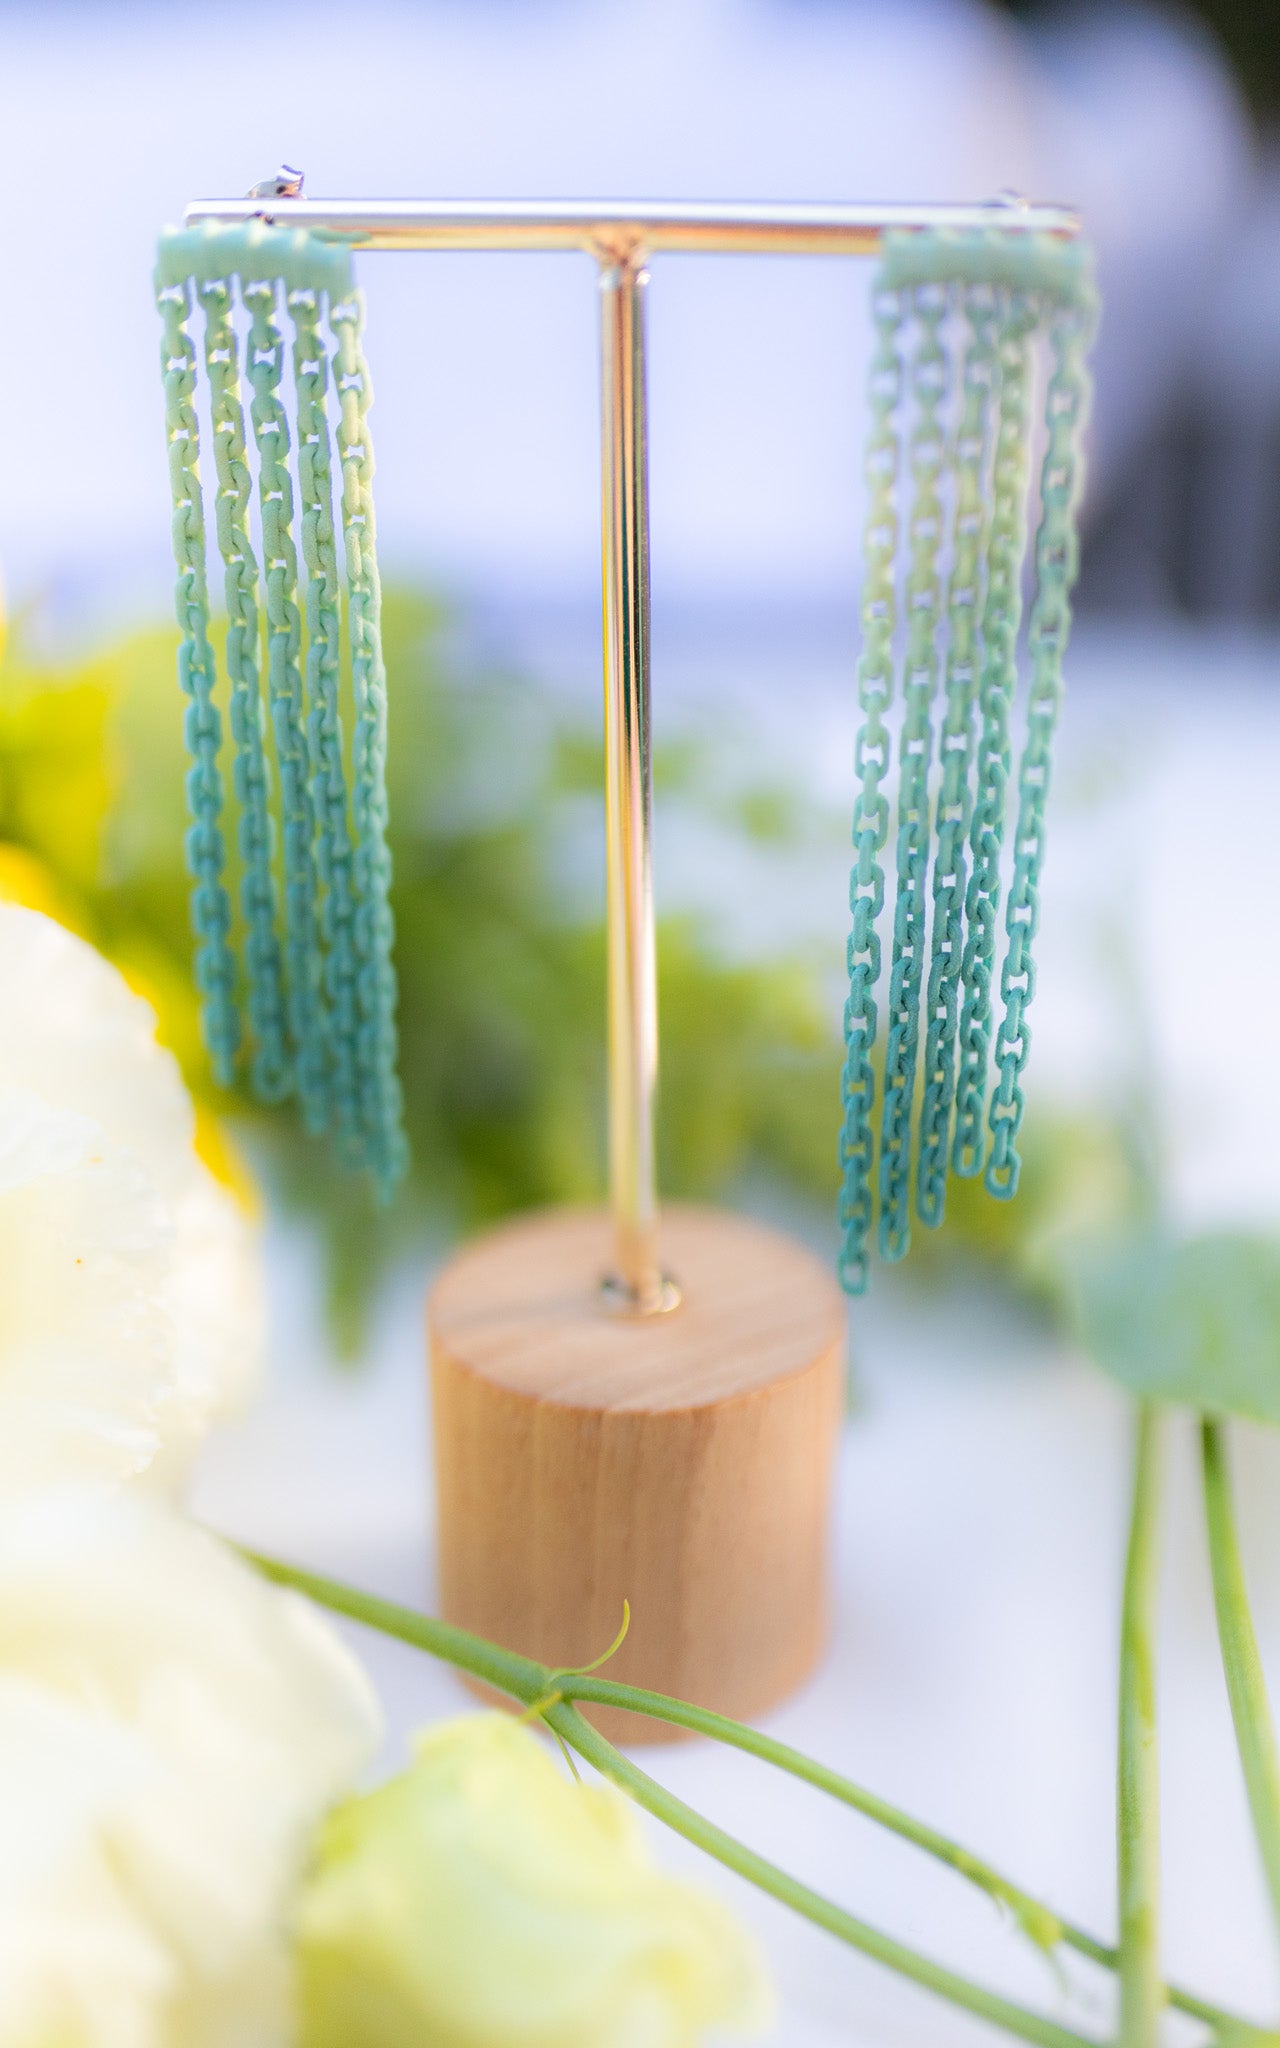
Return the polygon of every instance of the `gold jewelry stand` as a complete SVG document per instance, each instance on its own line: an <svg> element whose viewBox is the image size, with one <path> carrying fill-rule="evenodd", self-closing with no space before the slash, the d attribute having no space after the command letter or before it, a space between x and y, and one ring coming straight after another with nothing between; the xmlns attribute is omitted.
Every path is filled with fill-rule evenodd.
<svg viewBox="0 0 1280 2048"><path fill-rule="evenodd" d="M742 1717L761 1713L805 1679L823 1642L828 1499L841 1402L844 1301L823 1266L783 1236L724 1213L674 1206L659 1217L653 1164L657 1050L649 738L649 568L645 356L647 260L656 251L867 255L888 228L972 228L1015 216L1017 227L1072 237L1076 216L1007 197L979 206L756 206L599 202L318 201L302 198L299 174L282 172L244 201L196 201L186 221L255 218L342 234L359 250L584 250L597 261L601 294L603 549L608 964L610 1215L560 1212L517 1220L464 1249L442 1271L429 1296L441 1594L445 1617L559 1667L590 1662L614 1637L627 1598L632 1626L610 1672ZM624 1732L635 1740L666 1732L647 1720Z"/></svg>

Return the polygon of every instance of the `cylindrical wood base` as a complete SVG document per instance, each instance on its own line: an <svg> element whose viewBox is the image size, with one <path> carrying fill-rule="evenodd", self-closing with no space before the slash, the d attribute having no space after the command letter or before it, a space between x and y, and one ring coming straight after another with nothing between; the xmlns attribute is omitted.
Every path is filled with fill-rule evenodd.
<svg viewBox="0 0 1280 2048"><path fill-rule="evenodd" d="M559 1210L520 1218L462 1249L437 1277L428 1304L437 1484L440 1593L445 1618L560 1668L587 1664L609 1646L629 1600L632 1626L608 1674L746 1719L762 1714L808 1676L825 1639L828 1514L832 1462L843 1397L844 1301L833 1279L812 1254L779 1233L725 1212L674 1204L662 1213L661 1258L683 1294L677 1310L638 1320L607 1313L598 1290L610 1266L611 1226L604 1213ZM664 1724L600 1709L591 1716L607 1733L628 1741L663 1738Z"/></svg>

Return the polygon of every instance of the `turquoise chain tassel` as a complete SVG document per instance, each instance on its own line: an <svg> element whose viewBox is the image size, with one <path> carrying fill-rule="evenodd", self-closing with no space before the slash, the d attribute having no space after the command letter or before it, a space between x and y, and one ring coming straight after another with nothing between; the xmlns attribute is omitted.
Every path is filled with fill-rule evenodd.
<svg viewBox="0 0 1280 2048"><path fill-rule="evenodd" d="M370 1165L381 1187L389 1187L404 1170L405 1150L400 1128L401 1102L397 1072L396 985L393 961L394 929L388 894L391 866L387 837L386 764L386 679L380 637L381 590L376 559L372 492L373 456L366 418L373 390L361 346L363 303L355 293L330 314L338 338L337 385L341 407L338 441L342 467L342 514L350 592L352 667L356 709L353 804L355 844L359 1113Z"/></svg>
<svg viewBox="0 0 1280 2048"><path fill-rule="evenodd" d="M253 1090L266 1100L294 1094L308 1130L333 1132L343 1162L368 1167L385 1196L406 1166L398 1079L386 789L386 683L382 657L367 411L371 396L349 248L336 240L254 222L241 227L207 226L164 234L157 263L182 641L179 672L189 705L192 908L204 1035L220 1082L233 1081L242 1039L248 1037ZM248 1032L243 1032L222 835L221 728L207 591L195 392L197 359L190 329L194 291L203 305L218 482L216 520L228 608L227 647ZM342 598L327 392L339 401L338 439L353 706L350 792L344 755ZM247 526L252 480L246 442L236 318L247 316L244 368L257 461L262 550L260 571ZM287 352L296 396L296 489L284 397ZM305 573L305 612L299 604L295 498ZM292 320L291 347L282 328L282 304ZM279 831L281 892L274 859Z"/></svg>
<svg viewBox="0 0 1280 2048"><path fill-rule="evenodd" d="M990 404L997 374L996 295L989 285L961 288L968 337L962 374L963 405L955 442L955 488L951 575L948 590L948 642L944 715L940 740L941 776L936 809L936 847L932 890L933 928L926 996L927 1030L917 1175L917 1213L926 1226L937 1227L944 1215L951 1119L955 1100L960 977L963 958L967 836L972 822L976 707L978 692L979 628L988 527L985 480L990 449Z"/></svg>
<svg viewBox="0 0 1280 2048"><path fill-rule="evenodd" d="M340 703L341 669L341 597L333 500L332 456L326 397L329 381L328 359L320 329L321 299L319 292L293 291L288 302L294 325L293 369L298 402L298 454L303 555L308 574L306 600L307 646L308 751L313 770L312 803L317 835L316 862L322 891L322 935L325 947L324 980L334 1123L340 1157L353 1166L366 1161L358 1117L355 895Z"/></svg>
<svg viewBox="0 0 1280 2048"><path fill-rule="evenodd" d="M1080 446L1089 400L1086 358L1097 315L1088 252L1082 245L1005 228L960 235L909 232L888 235L874 304L878 341L872 365L857 772L841 1150L841 1279L850 1293L866 1288L875 1190L879 1192L878 1249L891 1261L908 1251L913 1153L916 1213L929 1226L943 1221L947 1173L984 1174L988 1191L1003 1198L1015 1192L1044 841L1045 809L1078 553L1075 520L1083 473ZM897 481L904 395L914 408L908 443L914 490L908 528L894 914L878 1167L872 1141L876 1007L888 810L881 785L889 764L897 607ZM1004 839L1013 743L1030 469L1032 344L1043 332L1052 358L1029 636L1030 686L1017 786L1017 815L991 1090L993 1007ZM954 429L948 423L948 332L962 317L966 334ZM908 394L902 388L902 328L909 308L917 335ZM945 616L941 559L950 505ZM943 703L934 733L939 676Z"/></svg>
<svg viewBox="0 0 1280 2048"><path fill-rule="evenodd" d="M982 621L981 724L977 762L977 788L971 827L972 872L965 903L967 927L962 962L963 1005L959 1031L960 1053L952 1166L965 1179L982 1172L985 1145L984 1119L992 1016L990 991L997 936L1007 784L1011 757L1010 724L1017 679L1017 645L1022 609L1022 575L1026 544L1026 496L1030 465L1029 424L1030 338L1035 322L1035 306L1024 293L1004 294L998 341L1000 383L986 599Z"/></svg>
<svg viewBox="0 0 1280 2048"><path fill-rule="evenodd" d="M881 1132L879 1250L883 1259L899 1260L909 1248L910 1158L919 1033L919 1015L925 927L930 818L929 781L932 752L932 711L938 677L939 561L944 516L939 488L947 448L941 409L948 398L948 363L939 331L949 306L945 288L926 284L914 293L919 338L910 379L918 416L910 440L910 465L915 487L909 522L910 565L906 583L907 621L896 855L898 883L895 902Z"/></svg>
<svg viewBox="0 0 1280 2048"><path fill-rule="evenodd" d="M284 341L277 319L277 282L270 277L243 279L242 294L251 315L248 376L254 392L250 410L259 461L259 490L266 603L268 697L280 786L288 1005L295 1058L295 1090L307 1130L321 1134L328 1122L325 1058L320 1011L320 970L315 835L300 672L301 623L297 597L298 559L292 531L294 495L289 466L288 419L278 394L283 373Z"/></svg>
<svg viewBox="0 0 1280 2048"><path fill-rule="evenodd" d="M238 845L242 866L241 907L244 923L254 1090L263 1100L279 1100L291 1091L292 1071L288 1048L281 951L276 932L276 894L272 868L273 832L258 661L259 626L258 567L248 532L248 509L252 482L247 459L231 288L227 280L211 280L198 289L206 317L205 364L210 383L214 451L218 486L214 521L222 560L228 617L226 663L230 687L229 722L236 751L232 784L240 809Z"/></svg>
<svg viewBox="0 0 1280 2048"><path fill-rule="evenodd" d="M872 303L878 341L871 365L869 396L872 419L865 460L868 507L863 546L864 572L862 604L863 647L858 666L858 689L862 720L856 743L855 770L861 783L854 807L852 835L856 856L850 883L851 929L846 956L850 989L844 1020L846 1051L842 1078L840 1276L849 1293L862 1292L868 1279L868 1242L872 1223L875 1077L872 1059L878 1020L875 993L881 969L881 943L876 925L884 904L884 874L880 858L888 837L889 804L880 786L889 766L890 739L885 720L893 695L893 641L896 624L894 566L898 537L896 494L901 457L896 418L902 387L901 332L905 315L904 294L881 288Z"/></svg>
<svg viewBox="0 0 1280 2048"><path fill-rule="evenodd" d="M1052 742L1063 694L1063 659L1071 625L1070 594L1078 574L1079 548L1076 513L1083 482L1081 439L1092 395L1085 361L1096 317L1092 296L1086 295L1055 310L1048 330L1053 363L1046 401L1048 440L1041 471L1041 516L1036 541L1036 591L1029 624L1031 678L1026 740L1020 764L1014 871L1006 915L1008 947L1001 975L1002 1015L994 1054L999 1077L988 1114L993 1143L984 1181L989 1193L1004 1199L1016 1193L1021 1163L1016 1144L1024 1107L1021 1079L1031 1040L1025 1013L1036 990L1033 944L1039 926L1039 888L1044 852L1045 812L1050 782Z"/></svg>
<svg viewBox="0 0 1280 2048"><path fill-rule="evenodd" d="M158 298L164 325L162 357L173 515L172 534L177 567L176 614L183 635L179 650L179 682L189 701L183 728L192 763L185 786L192 823L186 839L187 865L192 878L191 919L196 942L195 977L201 1000L202 1031L216 1077L225 1085L232 1080L240 1036L236 997L236 963L229 941L232 908L223 880L225 853L221 824L223 792L218 763L222 721L215 701L216 667L210 640L204 514L200 475L198 421L193 400L196 384L196 352L190 329L192 298L187 280L158 279Z"/></svg>

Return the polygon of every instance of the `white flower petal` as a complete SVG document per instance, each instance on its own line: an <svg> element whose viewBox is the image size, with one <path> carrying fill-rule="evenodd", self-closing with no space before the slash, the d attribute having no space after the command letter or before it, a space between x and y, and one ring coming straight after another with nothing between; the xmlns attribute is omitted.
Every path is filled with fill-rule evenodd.
<svg viewBox="0 0 1280 2048"><path fill-rule="evenodd" d="M241 1412L259 1381L263 1365L266 1301L261 1251L256 1228L199 1161L195 1176L176 1204L174 1254L160 1297L173 1331L172 1384L162 1410L163 1454L154 1470L161 1482L171 1485L180 1477L211 1423Z"/></svg>
<svg viewBox="0 0 1280 2048"><path fill-rule="evenodd" d="M259 1370L265 1316L259 1255L253 1226L195 1155L192 1111L173 1058L155 1043L153 1014L93 950L44 916L0 903L0 1353L0 1396L6 1419L0 1434L0 1495L76 1475L130 1478L151 1470L167 1487L178 1482L212 1417L240 1403Z"/></svg>
<svg viewBox="0 0 1280 2048"><path fill-rule="evenodd" d="M147 1465L160 1448L159 1408L173 1376L174 1328L161 1295L173 1260L174 1232L169 1212L131 1153L109 1144L98 1126L79 1113L51 1106L23 1089L0 1087L0 1397L5 1421L0 1431L0 1493L80 1473L126 1478Z"/></svg>
<svg viewBox="0 0 1280 2048"><path fill-rule="evenodd" d="M150 1180L164 1193L174 1196L190 1178L195 1117L174 1056L156 1045L154 1013L95 949L40 913L0 902L0 957L3 961L4 1000L0 1004L0 1072L6 1081L89 1118L111 1139L133 1151Z"/></svg>
<svg viewBox="0 0 1280 2048"><path fill-rule="evenodd" d="M0 1913L0 2043L5 2048L42 2048L46 2041L104 2048L160 2048L159 2019L178 1989L178 1967L160 1937L137 1915L110 1862L109 1827L151 1775L143 1746L133 1733L92 1708L5 1671L0 1674Z"/></svg>
<svg viewBox="0 0 1280 2048"><path fill-rule="evenodd" d="M281 2048L288 2038L287 1928L292 1896L319 1815L364 1764L378 1736L378 1710L362 1670L306 1604L278 1591L162 1501L143 1492L76 1489L25 1499L0 1510L0 1752L16 1699L30 1718L41 1702L48 1736L43 1752L67 1760L63 1779L37 1769L18 1826L0 1829L0 1955L23 1965L9 1999L0 1994L0 2048L30 2048L41 2036L16 2030L23 2013L53 2011L99 1979L82 2048L244 2047L253 2041ZM16 1729L11 1758L43 1753ZM0 1806L9 1789L0 1769Z"/></svg>

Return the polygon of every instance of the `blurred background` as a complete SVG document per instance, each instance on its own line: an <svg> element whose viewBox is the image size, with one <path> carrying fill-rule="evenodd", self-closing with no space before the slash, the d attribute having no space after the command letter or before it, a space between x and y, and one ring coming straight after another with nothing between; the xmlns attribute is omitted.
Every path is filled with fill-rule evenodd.
<svg viewBox="0 0 1280 2048"><path fill-rule="evenodd" d="M146 287L154 230L194 195L242 191L285 159L305 168L312 193L972 199L1009 188L1082 206L1098 249L1108 309L1100 352L1085 606L1264 619L1280 608L1280 374L1276 346L1280 165L1269 125L1280 109L1275 9L1265 1L1000 7L964 0L490 0L312 7L278 41L259 8L212 0L198 7L4 3L0 82L9 264L39 308L38 338L7 322L6 369L40 418L39 460L25 460L4 536L9 591L96 616L163 602L166 536L156 518L154 349ZM530 261L475 255L406 264L384 256L363 265L377 352L381 519L388 562L484 603L590 600L596 574L593 284L586 260ZM659 603L847 604L857 528L855 479L865 277L859 265L680 258L661 265L653 288L654 576Z"/></svg>
<svg viewBox="0 0 1280 2048"><path fill-rule="evenodd" d="M1077 622L1055 781L1021 1199L953 1198L946 1228L856 1309L833 1659L778 1728L947 1826L1090 1923L1109 1924L1114 1618L1123 1515L1124 1405L1075 1357L1053 1286L1053 1247L1071 1228L1131 1213L1154 1177L1176 1216L1270 1228L1280 1220L1280 1080L1277 1076L1280 728L1280 13L1272 0L1002 7L979 0L445 0L282 9L0 0L0 202L6 263L0 541L10 632L0 683L0 886L86 930L149 992L207 1110L210 1155L268 1188L276 1330L271 1393L207 1463L198 1504L221 1525L404 1597L431 1600L429 1506L423 1486L419 1313L424 1276L457 1231L532 1201L597 1198L602 1186L603 981L595 284L585 257L365 257L392 704L391 772L411 1186L389 1219L317 1162L291 1131L211 1098L190 999L158 332L148 283L156 230L195 196L236 195L289 161L313 194L975 200L1008 188L1084 210L1104 296ZM754 1206L831 1251L853 740L868 267L858 262L670 257L655 262L651 298L652 520L665 1189ZM1175 1544L1169 1591L1169 1945L1204 1990L1261 2008L1280 1999L1214 1657L1203 1565L1190 1534ZM755 1840L912 1939L1041 2000L1060 1994L987 1918L878 1845L751 1782ZM743 1895L781 1978L786 2043L964 2044L984 2037ZM1263 1649L1280 1692L1280 1469L1271 1443L1242 1432L1242 1477ZM458 1699L448 1679L379 1653L393 1733ZM741 1817L741 1765L672 1751L662 1774ZM1073 2014L1099 2020L1096 1985Z"/></svg>

